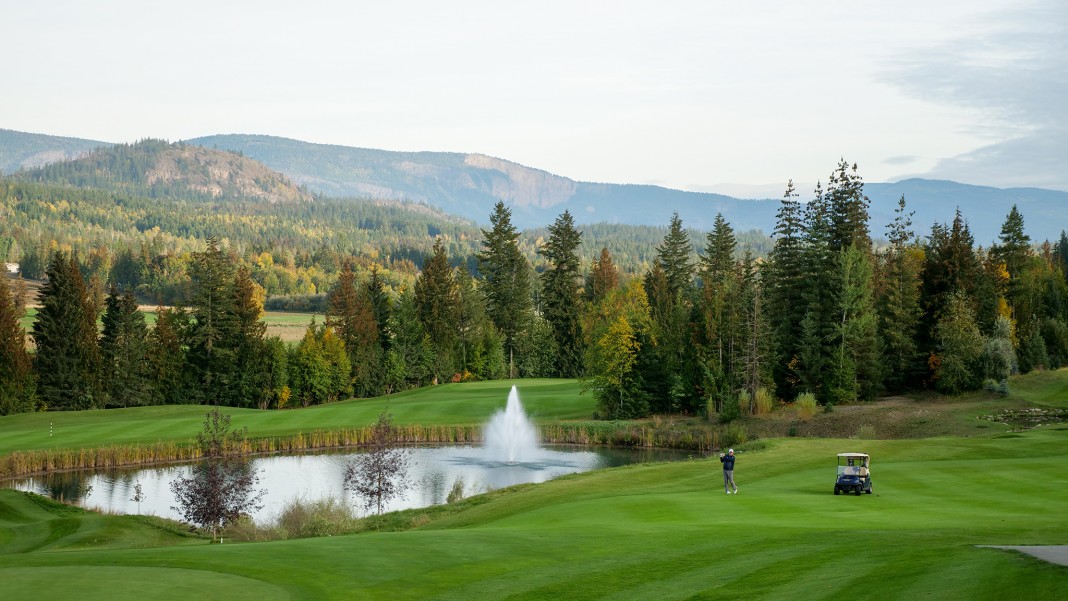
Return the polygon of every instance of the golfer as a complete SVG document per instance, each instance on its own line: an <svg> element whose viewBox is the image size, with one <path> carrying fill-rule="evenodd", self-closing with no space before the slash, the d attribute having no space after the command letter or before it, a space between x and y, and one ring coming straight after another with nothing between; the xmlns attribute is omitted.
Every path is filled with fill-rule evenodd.
<svg viewBox="0 0 1068 601"><path fill-rule="evenodd" d="M733 488L734 494L738 494L738 489L734 481L733 474L735 459L734 450L731 447L726 455L720 454L720 460L723 465L723 469L724 485L726 494L731 494L731 488Z"/></svg>

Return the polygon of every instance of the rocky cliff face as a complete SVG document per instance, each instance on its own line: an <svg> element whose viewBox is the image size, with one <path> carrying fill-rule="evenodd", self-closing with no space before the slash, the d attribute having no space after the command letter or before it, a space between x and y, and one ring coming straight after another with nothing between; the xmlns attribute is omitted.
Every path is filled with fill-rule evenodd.
<svg viewBox="0 0 1068 601"><path fill-rule="evenodd" d="M500 200L523 207L547 208L566 202L574 196L578 184L572 180L489 156L478 154L470 154L465 157L465 165L475 168L500 172L504 176L499 178L491 178L491 184L485 192Z"/></svg>
<svg viewBox="0 0 1068 601"><path fill-rule="evenodd" d="M159 182L178 184L199 192L207 193L215 197L234 197L260 200L273 203L301 202L311 200L311 196L294 185L289 179L258 162L232 153L185 145L174 145L160 155L154 166L146 174L146 182L150 185Z"/></svg>

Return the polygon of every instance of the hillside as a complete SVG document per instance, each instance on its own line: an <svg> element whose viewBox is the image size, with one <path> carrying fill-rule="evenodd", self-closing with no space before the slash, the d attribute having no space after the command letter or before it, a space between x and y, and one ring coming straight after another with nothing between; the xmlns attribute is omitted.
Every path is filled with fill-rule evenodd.
<svg viewBox="0 0 1068 601"><path fill-rule="evenodd" d="M31 169L48 164L80 157L97 148L110 146L110 143L83 139L27 133L4 129L0 129L0 174L11 174L23 169Z"/></svg>
<svg viewBox="0 0 1068 601"><path fill-rule="evenodd" d="M98 148L81 157L15 173L10 176L13 180L40 183L59 184L108 190L121 190L156 198L181 198L223 200L252 200L273 204L311 201L311 195L293 184L284 176L255 161L234 153L157 140L144 140L133 144L120 144Z"/></svg>

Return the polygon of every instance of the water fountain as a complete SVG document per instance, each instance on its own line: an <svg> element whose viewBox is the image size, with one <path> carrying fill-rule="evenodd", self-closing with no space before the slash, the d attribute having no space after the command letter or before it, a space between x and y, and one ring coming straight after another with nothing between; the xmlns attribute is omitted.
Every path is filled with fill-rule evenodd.
<svg viewBox="0 0 1068 601"><path fill-rule="evenodd" d="M506 408L494 414L486 425L484 432L484 447L490 457L510 464L532 460L539 451L537 431L523 410L516 387L512 386L508 398Z"/></svg>

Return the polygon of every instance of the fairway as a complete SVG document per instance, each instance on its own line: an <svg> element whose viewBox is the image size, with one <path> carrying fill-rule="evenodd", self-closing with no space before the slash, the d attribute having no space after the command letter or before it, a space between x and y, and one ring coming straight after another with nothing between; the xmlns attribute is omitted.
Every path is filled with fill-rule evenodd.
<svg viewBox="0 0 1068 601"><path fill-rule="evenodd" d="M189 590L190 578L211 571L202 582L233 594L225 598L361 599L821 599L878 596L885 599L1053 599L1063 592L1068 569L1012 552L975 546L994 544L1062 544L1067 542L1068 429L1059 426L989 439L935 439L919 441L779 440L756 452L740 451L736 472L740 495L724 496L716 459L634 466L568 477L540 485L521 487L411 531L263 543L174 545L187 539L162 540L157 548L122 549L121 538L145 539L129 517L52 515L14 492L0 491L0 571L8 599L67 597L71 582L89 582L105 599L207 598L211 591ZM872 455L875 495L832 496L834 453L860 446ZM105 549L97 549L96 533L111 521L127 523L111 535ZM100 588L99 580L141 583L140 587Z"/></svg>
<svg viewBox="0 0 1068 601"><path fill-rule="evenodd" d="M268 542L211 544L170 523L150 517L100 515L7 490L0 490L0 596L5 600L52 598L107 599L784 599L1060 599L1068 579L1068 568L988 545L1064 545L1068 537L1068 424L1056 422L1022 432L978 419L1000 401L984 397L958 403L947 416L985 425L980 435L898 440L815 438L762 439L736 448L738 495L724 495L717 458L631 466L563 477L543 484L520 486L469 499L446 511L414 512L402 530ZM443 385L384 397L288 411L228 410L252 437L367 425L386 407L400 423L478 425L503 406L514 382L531 417L542 424L589 419L595 404L575 380L526 380ZM170 406L121 410L26 414L0 418L0 455L17 449L75 447L191 438L200 429L205 406ZM869 452L875 495L832 495L837 452ZM1019 398L1040 406L1063 407L1068 370L1015 379ZM909 411L928 411L932 401L892 401L913 403Z"/></svg>
<svg viewBox="0 0 1068 601"><path fill-rule="evenodd" d="M504 408L511 385L517 385L526 412L536 421L588 419L594 411L595 401L590 394L583 395L576 380L532 380L494 381L459 384L445 384L372 399L359 399L285 411L227 408L235 428L247 427L250 437L278 436L313 431L365 426L373 422L382 410L388 409L399 424L482 425L496 411ZM85 411L21 414L0 418L0 456L14 451L56 448L83 448L135 442L190 441L200 430L208 408L198 405L185 405Z"/></svg>

